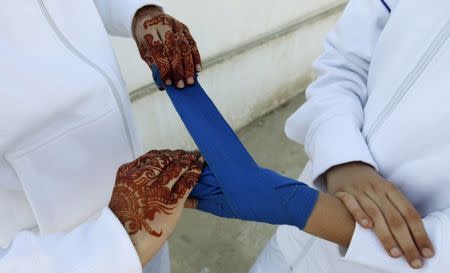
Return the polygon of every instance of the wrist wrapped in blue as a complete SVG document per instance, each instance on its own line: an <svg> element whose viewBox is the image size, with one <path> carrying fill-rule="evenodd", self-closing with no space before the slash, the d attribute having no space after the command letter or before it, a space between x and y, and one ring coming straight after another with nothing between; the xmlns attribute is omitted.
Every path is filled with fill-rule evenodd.
<svg viewBox="0 0 450 273"><path fill-rule="evenodd" d="M284 224L304 228L315 205L318 197L317 191L300 182L280 175L270 170L259 167L250 155L197 81L195 85L179 90L172 86L164 86L161 81L157 69L153 67L155 81L160 87L164 87L183 122L203 155L208 165L204 170L201 179L190 196L199 200L198 209L211 213L218 216L280 225Z"/></svg>

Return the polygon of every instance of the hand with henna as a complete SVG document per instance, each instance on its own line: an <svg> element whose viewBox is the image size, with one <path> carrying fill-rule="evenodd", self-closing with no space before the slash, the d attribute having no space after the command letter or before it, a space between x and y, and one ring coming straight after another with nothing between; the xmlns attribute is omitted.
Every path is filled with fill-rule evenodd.
<svg viewBox="0 0 450 273"><path fill-rule="evenodd" d="M163 150L165 151L151 151L132 162L122 165L118 170L110 204L110 208L124 226L132 241L143 265L148 263L172 233L180 217L187 198L199 179L204 165L204 161L199 152L192 152Z"/></svg>
<svg viewBox="0 0 450 273"><path fill-rule="evenodd" d="M133 21L133 34L142 58L149 66L156 64L160 71L162 80L168 85L174 84L178 88L184 88L186 84L190 85L194 84L195 73L201 71L201 58L195 41L190 33L188 27L174 18L164 13L160 7L154 6L146 6L137 11Z"/></svg>

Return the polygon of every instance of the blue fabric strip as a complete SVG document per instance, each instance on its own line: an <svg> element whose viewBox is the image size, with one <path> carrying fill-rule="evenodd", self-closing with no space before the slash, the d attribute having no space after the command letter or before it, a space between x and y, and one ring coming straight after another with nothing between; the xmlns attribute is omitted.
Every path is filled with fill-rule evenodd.
<svg viewBox="0 0 450 273"><path fill-rule="evenodd" d="M205 169L199 184L193 192L194 197L200 200L200 209L221 216L268 223L294 225L303 229L317 201L318 192L297 181L280 175L270 170L260 168L245 148L198 82L197 80L195 85L179 90L172 86L165 87L170 98L178 113L203 155L208 165ZM161 87L162 83L156 70L154 68L155 80Z"/></svg>
<svg viewBox="0 0 450 273"><path fill-rule="evenodd" d="M389 13L391 13L391 9L388 4L387 4L385 0L381 0L382 4L385 6Z"/></svg>

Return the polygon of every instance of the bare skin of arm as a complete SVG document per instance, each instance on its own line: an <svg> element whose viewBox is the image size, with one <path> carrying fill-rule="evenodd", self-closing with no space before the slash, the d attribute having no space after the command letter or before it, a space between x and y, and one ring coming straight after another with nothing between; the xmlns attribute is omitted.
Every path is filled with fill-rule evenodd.
<svg viewBox="0 0 450 273"><path fill-rule="evenodd" d="M355 221L349 211L339 199L325 193L320 193L318 201L310 217L304 230L306 232L317 237L333 242L344 247L349 247L354 231L355 225Z"/></svg>
<svg viewBox="0 0 450 273"><path fill-rule="evenodd" d="M355 225L355 221L352 216L339 198L333 196L326 193L319 193L319 198L303 231L312 235L345 247L349 247L354 231ZM188 199L184 207L194 209L198 207L198 200L194 199Z"/></svg>

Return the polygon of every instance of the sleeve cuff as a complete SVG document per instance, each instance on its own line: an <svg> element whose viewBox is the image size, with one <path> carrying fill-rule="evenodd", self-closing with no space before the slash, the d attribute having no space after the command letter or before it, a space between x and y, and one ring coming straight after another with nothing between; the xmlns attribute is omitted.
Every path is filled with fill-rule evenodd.
<svg viewBox="0 0 450 273"><path fill-rule="evenodd" d="M136 11L145 6L150 5L154 5L162 7L161 1L157 0L134 0L130 1L118 0L114 0L109 4L111 5L110 9L112 18L111 17L109 21L110 23L107 27L110 34L125 37L132 37L132 22L134 18Z"/></svg>
<svg viewBox="0 0 450 273"><path fill-rule="evenodd" d="M142 273L142 267L140 259L136 250L128 234L125 229L117 218L109 208L106 208L103 213L105 218L108 218L111 222L109 226L113 229L117 230L117 232L112 232L117 235L113 237L117 244L123 251L123 256L120 256L120 264L123 268L124 272L131 272ZM119 269L119 266L115 267Z"/></svg>
<svg viewBox="0 0 450 273"><path fill-rule="evenodd" d="M334 117L322 122L307 135L305 143L305 149L312 164L312 180L317 187L323 190L325 187L322 176L327 170L334 166L351 162L360 161L370 165L377 169L377 165L373 159L366 142L360 130L357 125L359 122L355 121L353 117L343 115Z"/></svg>
<svg viewBox="0 0 450 273"><path fill-rule="evenodd" d="M390 272L395 273L399 272L406 273L415 273L418 271L411 268L404 258L394 259L388 255L376 236L373 231L365 229L357 225L350 245L343 259L343 261L364 266L377 272ZM424 273L443 272L447 270L449 266L449 261L444 257L448 255L449 246L448 237L445 233L449 227L448 221L441 217L442 213L436 213L424 219L424 224L436 251L436 256L431 259L426 259L424 267L419 271Z"/></svg>
<svg viewBox="0 0 450 273"><path fill-rule="evenodd" d="M47 234L39 234L38 232L24 231L17 233L12 243L0 261L0 272L15 272L58 273L62 272L73 273L79 272L88 273L110 273L115 272L142 273L142 268L140 260L134 247L126 231L116 217L109 209L105 207L99 216L81 225L70 231Z"/></svg>

